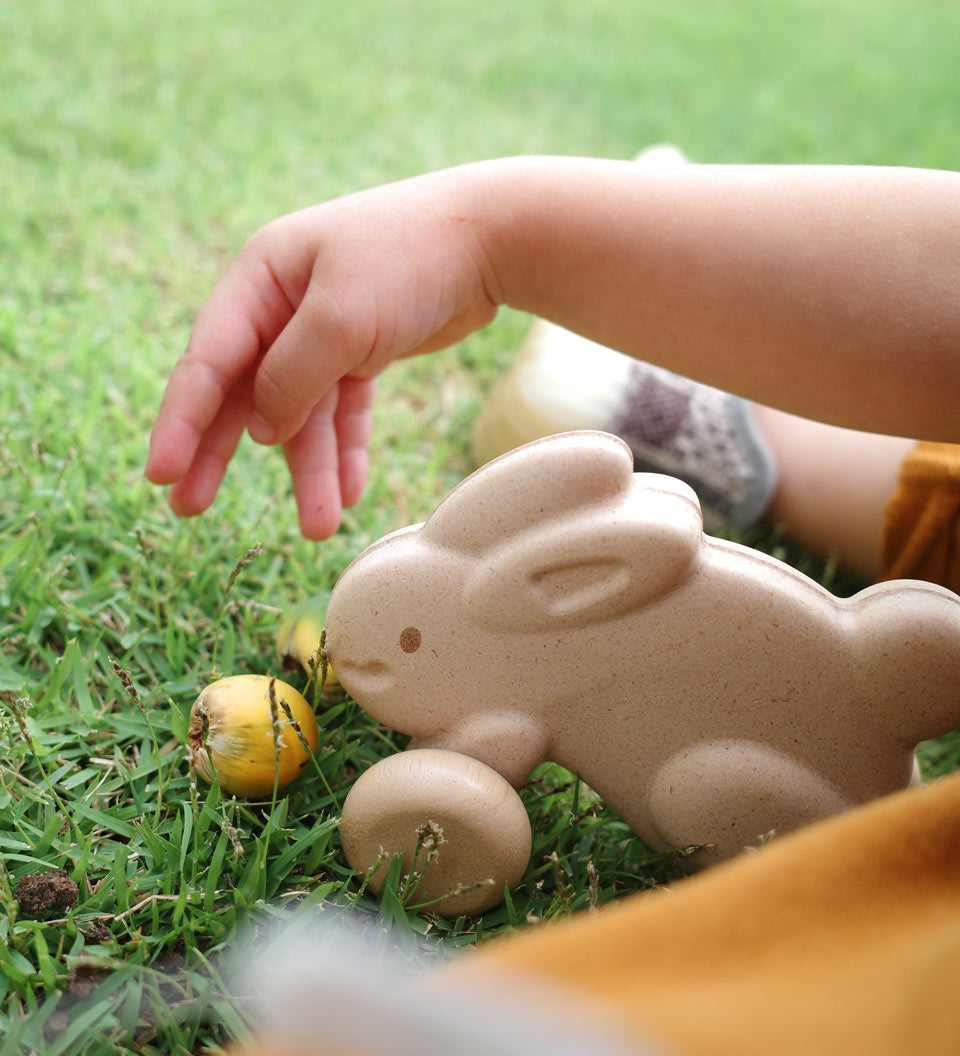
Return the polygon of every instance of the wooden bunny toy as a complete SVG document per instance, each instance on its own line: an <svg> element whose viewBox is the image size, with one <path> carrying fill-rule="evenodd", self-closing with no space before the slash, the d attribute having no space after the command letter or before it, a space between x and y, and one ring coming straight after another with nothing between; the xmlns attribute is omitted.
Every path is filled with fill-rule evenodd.
<svg viewBox="0 0 960 1056"><path fill-rule="evenodd" d="M913 746L960 725L960 598L945 589L912 580L879 584L842 601L790 566L743 546L704 535L699 504L691 488L671 477L633 472L632 454L618 437L578 431L535 441L483 466L450 493L426 522L388 535L355 558L333 590L327 616L327 647L333 668L354 699L378 721L415 738L415 749L380 762L358 780L344 808L343 845L354 868L367 869L383 851L405 851L409 868L417 829L432 821L445 831L423 891L436 895L490 876L494 887L466 892L436 907L442 912L470 912L494 903L523 872L530 849L528 822L515 791L540 762L550 759L577 773L654 849L707 844L706 861L731 857L772 829L781 833L898 789L916 779Z"/></svg>

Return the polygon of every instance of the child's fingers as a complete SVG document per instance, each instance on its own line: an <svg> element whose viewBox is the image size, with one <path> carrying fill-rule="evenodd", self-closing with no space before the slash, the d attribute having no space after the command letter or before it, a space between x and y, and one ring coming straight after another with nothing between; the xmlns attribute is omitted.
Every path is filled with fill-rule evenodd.
<svg viewBox="0 0 960 1056"><path fill-rule="evenodd" d="M284 443L300 431L313 409L344 376L361 365L373 343L373 334L368 339L360 328L376 324L372 312L349 312L318 283L311 288L299 309L272 344L257 369L253 393L253 413L248 424L250 435L259 443Z"/></svg>
<svg viewBox="0 0 960 1056"><path fill-rule="evenodd" d="M362 495L366 480L368 464L368 449L372 428L372 404L376 386L376 379L356 379L344 378L339 385L339 397L334 422L338 444L340 487L342 507L347 508L356 504Z"/></svg>
<svg viewBox="0 0 960 1056"><path fill-rule="evenodd" d="M188 473L207 429L211 426L234 386L251 370L261 352L284 327L293 309L264 262L241 257L211 294L198 315L187 349L172 371L151 436L146 476L156 484L172 484Z"/></svg>
<svg viewBox="0 0 960 1056"><path fill-rule="evenodd" d="M169 505L179 516L193 516L202 512L211 505L244 430L250 407L250 384L245 384L233 390L202 437L189 468L172 487L168 496Z"/></svg>
<svg viewBox="0 0 960 1056"><path fill-rule="evenodd" d="M340 523L342 508L340 492L338 447L334 423L338 392L335 385L313 409L298 432L284 444L284 452L291 476L297 502L301 532L307 538L322 540L334 534Z"/></svg>

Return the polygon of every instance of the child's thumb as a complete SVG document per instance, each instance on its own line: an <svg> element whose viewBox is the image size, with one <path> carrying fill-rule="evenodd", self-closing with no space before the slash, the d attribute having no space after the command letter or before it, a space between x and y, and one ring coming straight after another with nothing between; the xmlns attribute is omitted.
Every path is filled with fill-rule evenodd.
<svg viewBox="0 0 960 1056"><path fill-rule="evenodd" d="M253 407L248 424L248 431L254 440L263 444L282 444L299 432L315 406L343 376L358 365L360 359L345 339L345 330L337 321L340 312L319 311L309 296L275 340L258 366L254 380Z"/></svg>

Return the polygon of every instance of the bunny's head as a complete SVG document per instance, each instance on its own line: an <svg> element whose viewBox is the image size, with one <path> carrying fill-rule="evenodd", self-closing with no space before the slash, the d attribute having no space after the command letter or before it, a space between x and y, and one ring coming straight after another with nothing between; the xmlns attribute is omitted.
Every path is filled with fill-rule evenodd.
<svg viewBox="0 0 960 1056"><path fill-rule="evenodd" d="M400 530L372 545L348 567L333 591L327 615L327 646L335 672L352 696L375 718L401 732L423 737L445 732L467 713L538 703L549 691L537 653L548 640L555 655L558 635L584 641L584 632L655 602L682 583L692 570L703 536L699 505L693 491L674 478L633 473L632 454L623 442L609 434L579 431L536 441L488 463L451 492L425 523Z"/></svg>

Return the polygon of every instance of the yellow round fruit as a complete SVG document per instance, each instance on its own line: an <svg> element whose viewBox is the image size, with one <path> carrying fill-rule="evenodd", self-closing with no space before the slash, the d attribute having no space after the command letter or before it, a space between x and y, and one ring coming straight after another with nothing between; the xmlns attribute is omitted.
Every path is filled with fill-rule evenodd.
<svg viewBox="0 0 960 1056"><path fill-rule="evenodd" d="M303 742L315 753L318 742L318 728L312 708L300 693L285 682L273 680L276 705L276 733L271 706L270 676L250 674L223 678L205 688L191 708L188 744L195 769L210 784L216 774L225 792L245 798L270 797L275 785L280 789L295 779L310 759Z"/></svg>

